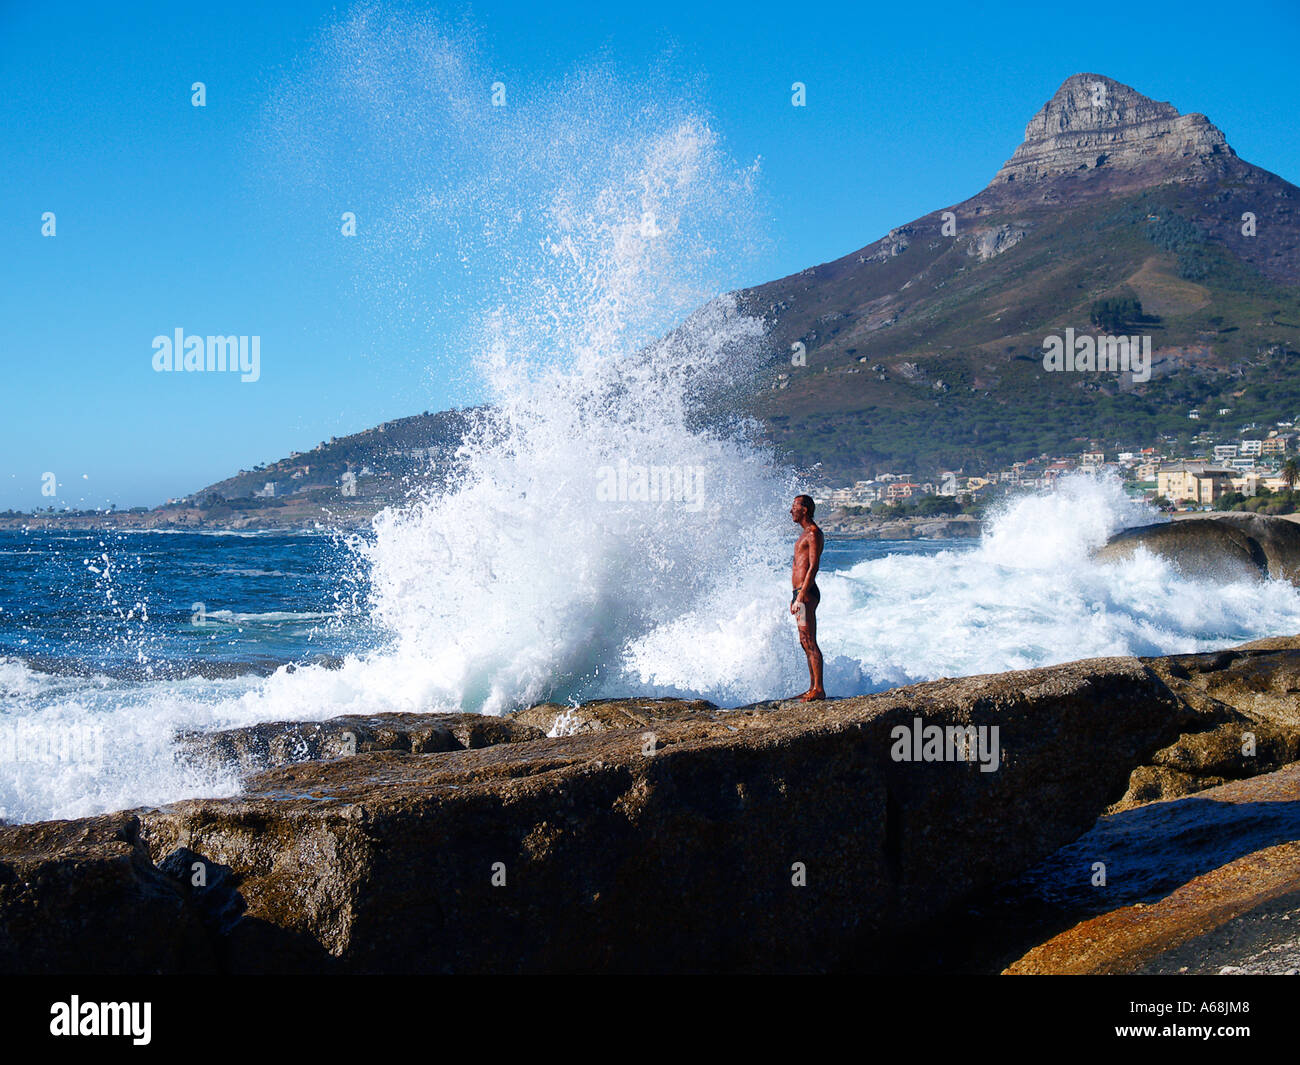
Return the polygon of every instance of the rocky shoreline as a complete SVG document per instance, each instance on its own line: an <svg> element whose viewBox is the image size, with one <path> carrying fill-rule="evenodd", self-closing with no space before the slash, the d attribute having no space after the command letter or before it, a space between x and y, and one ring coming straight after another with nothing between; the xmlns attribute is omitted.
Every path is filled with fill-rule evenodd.
<svg viewBox="0 0 1300 1065"><path fill-rule="evenodd" d="M165 507L143 512L113 512L0 515L0 531L63 532L248 532L289 534L326 531L358 531L366 528L382 506L339 506L333 508L299 507L287 512L238 511L225 517L215 517L201 509L193 507Z"/></svg>
<svg viewBox="0 0 1300 1065"><path fill-rule="evenodd" d="M982 520L969 515L960 515L953 517L920 517L886 518L868 515L847 514L841 511L833 511L825 518L818 518L825 533L834 539L895 540L957 540L976 539L983 533Z"/></svg>
<svg viewBox="0 0 1300 1065"><path fill-rule="evenodd" d="M0 970L8 972L736 972L870 970L925 964L927 941L955 919L982 945L943 971L1122 971L1176 957L1179 945L1267 909L1282 924L1278 900L1300 890L1294 867L1252 855L1300 841L1292 809L1300 744L1300 639L1279 639L1216 654L1100 659L1014 673L940 681L822 703L769 702L726 712L703 702L625 699L568 707L540 705L505 718L420 714L280 724L180 737L180 757L238 767L244 793L69 821L0 827ZM956 729L989 759L926 760L918 728ZM1161 878L1132 871L1146 852L1192 854ZM1093 854L1110 853L1108 840L1129 848L1110 865L1106 890L1091 887ZM1166 837L1190 804L1193 843L1180 850ZM1240 838L1241 819L1268 802L1268 828ZM1085 926L1103 920L1106 948ZM1269 964L1289 965L1285 942Z"/></svg>

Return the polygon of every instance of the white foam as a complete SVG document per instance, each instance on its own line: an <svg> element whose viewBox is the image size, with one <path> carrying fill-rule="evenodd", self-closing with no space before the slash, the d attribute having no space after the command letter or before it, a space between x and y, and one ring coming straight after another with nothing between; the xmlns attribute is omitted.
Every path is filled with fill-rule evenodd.
<svg viewBox="0 0 1300 1065"><path fill-rule="evenodd" d="M204 708L215 708L236 689L248 687L248 680L217 682L201 680L128 684L103 677L50 676L6 663L0 669L0 759L0 817L10 821L69 818L163 802L199 794L232 794L239 785L232 776L214 768L189 766L177 761L172 739L178 729L213 723L215 715Z"/></svg>
<svg viewBox="0 0 1300 1065"><path fill-rule="evenodd" d="M1157 515L1127 499L1115 481L1081 476L1067 480L1056 493L1018 499L997 516L974 551L949 551L934 556L898 555L858 564L840 576L828 578L822 609L825 652L849 659L876 685L1032 667L1103 655L1176 653L1207 649L1263 635L1300 632L1300 591L1284 582L1218 584L1185 577L1166 562L1142 550L1129 560L1107 563L1095 562L1091 552L1120 528L1159 520Z"/></svg>
<svg viewBox="0 0 1300 1065"><path fill-rule="evenodd" d="M243 623L259 623L317 621L334 619L338 616L333 613L306 611L297 612L291 611L243 612L222 609L205 612L205 619L234 624Z"/></svg>

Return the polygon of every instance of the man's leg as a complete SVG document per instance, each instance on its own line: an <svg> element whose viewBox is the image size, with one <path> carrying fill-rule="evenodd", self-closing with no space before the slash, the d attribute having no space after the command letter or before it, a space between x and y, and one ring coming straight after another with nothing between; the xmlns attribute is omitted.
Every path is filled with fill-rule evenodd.
<svg viewBox="0 0 1300 1065"><path fill-rule="evenodd" d="M826 698L823 683L823 657L816 640L816 609L815 605L804 603L803 621L799 626L800 642L806 654L809 666L811 687L803 697L803 702Z"/></svg>
<svg viewBox="0 0 1300 1065"><path fill-rule="evenodd" d="M807 658L808 652L808 646L806 634L807 605L793 600L795 607L795 617L799 642ZM809 665L810 681L808 689L794 698L802 700L812 688L812 670L810 661Z"/></svg>

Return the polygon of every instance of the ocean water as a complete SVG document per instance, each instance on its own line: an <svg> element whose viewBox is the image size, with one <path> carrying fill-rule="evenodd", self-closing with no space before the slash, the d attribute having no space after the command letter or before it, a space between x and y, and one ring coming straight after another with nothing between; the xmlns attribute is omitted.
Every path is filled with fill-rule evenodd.
<svg viewBox="0 0 1300 1065"><path fill-rule="evenodd" d="M444 268L460 271L480 286L455 309L463 326L453 368L432 359L428 374L469 373L484 404L444 485L387 510L358 537L7 533L0 537L0 816L14 822L66 817L238 791L237 779L177 759L177 731L392 711L505 712L531 703L623 695L690 695L731 706L805 691L808 677L789 612L790 499L819 476L784 467L736 402L770 360L763 324L725 294L758 276L764 217L754 165L734 160L707 113L680 87L604 69L579 70L550 86L531 86L485 125L479 112L494 75L467 44L420 15L346 18L267 100L267 178L282 187L324 190L363 161L377 173L361 281L377 307L393 291L401 317L419 317ZM1300 629L1300 592L1286 583L1215 585L1187 580L1148 554L1103 567L1089 553L1118 528L1154 520L1110 482L1078 477L1051 494L1012 501L976 544L830 544L819 620L828 692L846 696L919 680L1019 668L1106 654L1191 651ZM636 471L653 471L659 491L640 490ZM418 356L394 349L385 367Z"/></svg>
<svg viewBox="0 0 1300 1065"><path fill-rule="evenodd" d="M351 542L317 535L69 534L0 533L0 807L10 822L71 817L200 795L235 794L238 780L176 759L178 731L382 711L468 710L492 713L544 699L563 702L610 695L691 695L732 706L805 690L806 672L789 613L787 559L796 529L773 533L784 552L778 562L711 550L717 576L652 557L602 570L571 547L558 575L541 569L536 557L515 563L539 578L529 586L509 579L506 557L484 553L485 566L468 573L427 557L401 566L412 587L374 579L375 559L392 548L383 531ZM1190 580L1146 553L1113 565L1093 562L1088 552L1120 526L1150 519L1112 484L1081 476L1052 494L1015 500L974 543L829 541L821 578L820 632L831 695L852 695L927 679L1021 668L1101 655L1172 653L1214 648L1269 634L1300 632L1300 591L1282 582L1219 584ZM483 534L502 541L501 554L539 547L500 526ZM653 616L629 584L642 579L665 600ZM463 599L431 604L426 591L457 583L468 589ZM394 614L393 595L416 600L409 614Z"/></svg>

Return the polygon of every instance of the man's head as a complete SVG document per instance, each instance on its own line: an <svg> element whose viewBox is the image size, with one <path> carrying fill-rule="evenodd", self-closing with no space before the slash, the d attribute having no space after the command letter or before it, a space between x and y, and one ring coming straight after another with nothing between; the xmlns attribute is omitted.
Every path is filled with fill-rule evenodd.
<svg viewBox="0 0 1300 1065"><path fill-rule="evenodd" d="M795 522L801 524L806 520L812 520L815 510L815 503L811 496L802 494L795 497L790 510L792 518Z"/></svg>

